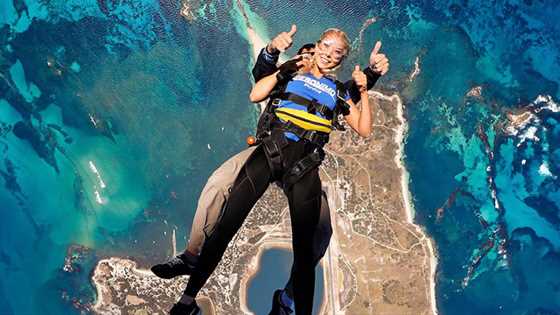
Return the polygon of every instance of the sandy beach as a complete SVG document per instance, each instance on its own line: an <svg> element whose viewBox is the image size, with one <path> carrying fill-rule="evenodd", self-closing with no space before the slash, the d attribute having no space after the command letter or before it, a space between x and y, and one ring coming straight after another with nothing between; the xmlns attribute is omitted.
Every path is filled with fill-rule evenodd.
<svg viewBox="0 0 560 315"><path fill-rule="evenodd" d="M438 315L436 300L435 287L435 275L438 261L433 245L433 239L426 236L426 234L419 226L414 223L414 218L415 212L411 194L408 187L409 183L409 174L404 164L404 144L405 136L407 131L408 125L404 116L404 105L398 96L395 95L391 97L396 98L398 104L397 111L397 116L401 123L397 130L395 137L395 141L399 147L395 157L395 161L401 170L401 187L403 198L403 202L406 212L407 222L414 225L420 233L428 239L428 243L430 262L431 275L430 276L431 281L430 286L430 294L429 292L432 308L433 315ZM415 60L415 69L414 73L419 73L418 63L418 59ZM383 94L377 93L381 96Z"/></svg>

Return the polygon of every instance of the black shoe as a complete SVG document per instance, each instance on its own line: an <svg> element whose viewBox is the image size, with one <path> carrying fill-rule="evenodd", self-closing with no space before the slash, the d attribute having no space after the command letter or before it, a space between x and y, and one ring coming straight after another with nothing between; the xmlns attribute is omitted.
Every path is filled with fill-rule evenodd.
<svg viewBox="0 0 560 315"><path fill-rule="evenodd" d="M196 261L196 256L190 256L184 253L173 258L167 262L162 264L158 264L151 267L151 271L157 276L164 279L170 279L182 275L190 275L193 271L195 267Z"/></svg>
<svg viewBox="0 0 560 315"><path fill-rule="evenodd" d="M283 292L283 290L279 289L274 292L272 304L272 309L269 314L270 315L288 315L293 313L293 311L291 308L284 305L281 300L281 296Z"/></svg>
<svg viewBox="0 0 560 315"><path fill-rule="evenodd" d="M191 304L187 305L179 302L173 305L173 306L169 312L169 315L195 315L200 314L200 309L197 304L194 300Z"/></svg>

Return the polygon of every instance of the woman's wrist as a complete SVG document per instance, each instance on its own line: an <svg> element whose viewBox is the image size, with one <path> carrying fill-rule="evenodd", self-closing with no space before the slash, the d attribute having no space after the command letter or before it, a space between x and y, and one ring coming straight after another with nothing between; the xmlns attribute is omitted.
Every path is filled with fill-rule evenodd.
<svg viewBox="0 0 560 315"><path fill-rule="evenodd" d="M280 52L276 49L272 47L271 43L270 43L265 47L265 51L269 54L274 56L279 55Z"/></svg>

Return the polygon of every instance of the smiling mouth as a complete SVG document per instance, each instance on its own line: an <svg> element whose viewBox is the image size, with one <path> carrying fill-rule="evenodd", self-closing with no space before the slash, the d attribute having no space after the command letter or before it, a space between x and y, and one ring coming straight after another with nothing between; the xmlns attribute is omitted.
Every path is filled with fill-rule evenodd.
<svg viewBox="0 0 560 315"><path fill-rule="evenodd" d="M320 59L323 63L328 64L330 62L329 59L323 56L320 56Z"/></svg>

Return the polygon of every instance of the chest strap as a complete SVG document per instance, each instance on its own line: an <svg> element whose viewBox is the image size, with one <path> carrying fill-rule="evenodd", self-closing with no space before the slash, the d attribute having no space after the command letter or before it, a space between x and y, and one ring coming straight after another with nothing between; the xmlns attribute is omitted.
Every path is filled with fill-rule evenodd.
<svg viewBox="0 0 560 315"><path fill-rule="evenodd" d="M296 94L288 92L280 92L273 96L276 98L272 101L274 105L279 105L281 100L290 101L295 103L306 107L308 112L312 114L316 114L319 113L327 119L332 120L334 115L334 111L327 106L320 103L315 100L310 100Z"/></svg>
<svg viewBox="0 0 560 315"><path fill-rule="evenodd" d="M320 147L315 148L315 150L298 161L287 170L282 150L289 144L281 129L275 129L270 136L267 137L262 141L268 164L272 173L274 179L278 181L282 188L286 191L292 188L292 186L312 170L318 167L322 162L325 156L324 150Z"/></svg>
<svg viewBox="0 0 560 315"><path fill-rule="evenodd" d="M298 138L303 139L312 143L319 147L323 147L329 140L329 134L323 132L312 130L307 130L296 125L290 121L280 121L279 119L275 119L271 125L272 129L277 129L281 130L285 132L290 132L296 135Z"/></svg>

